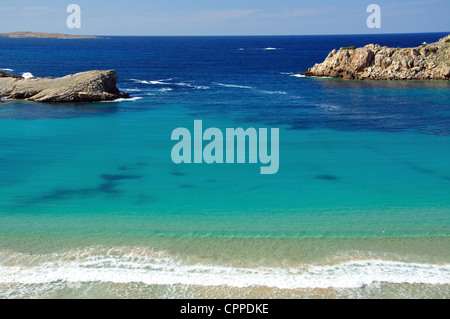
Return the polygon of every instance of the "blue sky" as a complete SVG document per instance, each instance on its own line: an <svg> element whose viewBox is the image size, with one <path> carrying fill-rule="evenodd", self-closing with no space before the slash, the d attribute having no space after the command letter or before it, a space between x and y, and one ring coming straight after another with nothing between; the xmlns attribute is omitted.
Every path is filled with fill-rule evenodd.
<svg viewBox="0 0 450 319"><path fill-rule="evenodd" d="M99 35L297 35L320 34L352 34L430 32L450 32L450 0L347 0L343 1L329 0L310 1L294 0L228 0L224 1L210 0L65 0L21 0L9 1L3 0L0 9L0 32L25 31L57 32L74 34ZM366 24L366 20L369 15L366 11L367 6L372 3L380 5L382 12L382 29L369 29ZM70 3L78 4L81 8L81 29L67 29L66 22L68 15L65 10Z"/></svg>

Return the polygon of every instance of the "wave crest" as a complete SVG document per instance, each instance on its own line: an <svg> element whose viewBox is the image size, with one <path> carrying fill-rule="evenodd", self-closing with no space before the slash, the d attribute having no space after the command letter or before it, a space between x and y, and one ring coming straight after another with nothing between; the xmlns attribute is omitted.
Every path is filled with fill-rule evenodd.
<svg viewBox="0 0 450 319"><path fill-rule="evenodd" d="M58 282L84 283L88 282L141 283L149 285L167 285L214 286L226 286L238 288L255 287L265 287L282 289L347 288L357 288L377 282L443 285L450 285L450 264L424 264L378 259L340 259L324 264L306 264L286 267L248 266L215 263L195 257L177 256L164 251L156 251L146 248L111 248L93 247L84 249L44 255L34 255L4 251L0 252L0 285L13 284L41 284Z"/></svg>

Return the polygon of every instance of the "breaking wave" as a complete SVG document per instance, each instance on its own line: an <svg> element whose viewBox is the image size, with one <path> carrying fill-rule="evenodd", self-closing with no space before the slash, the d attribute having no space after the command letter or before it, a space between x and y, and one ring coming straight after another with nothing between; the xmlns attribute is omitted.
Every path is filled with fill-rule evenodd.
<svg viewBox="0 0 450 319"><path fill-rule="evenodd" d="M378 282L391 283L446 285L450 284L450 264L440 264L409 263L398 261L378 259L338 259L322 264L304 264L286 267L272 267L260 265L247 266L215 263L210 261L173 255L164 251L156 251L145 248L112 248L92 247L88 248L44 255L36 255L4 251L0 252L0 285L22 285L64 282L75 283L100 282L121 283L142 283L148 285L226 286L239 288L252 287L265 287L282 289L331 288L358 288Z"/></svg>
<svg viewBox="0 0 450 319"><path fill-rule="evenodd" d="M25 79L34 78L33 74L29 72L26 72L22 74L22 77Z"/></svg>

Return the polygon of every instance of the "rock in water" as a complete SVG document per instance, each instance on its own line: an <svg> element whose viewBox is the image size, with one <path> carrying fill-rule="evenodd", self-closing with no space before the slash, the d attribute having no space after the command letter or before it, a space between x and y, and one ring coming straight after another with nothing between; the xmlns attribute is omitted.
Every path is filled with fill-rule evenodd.
<svg viewBox="0 0 450 319"><path fill-rule="evenodd" d="M424 44L415 48L396 48L382 47L378 45L370 44L362 48L353 48L355 47L342 48L338 51L333 49L323 63L317 64L302 75L308 76L329 77L362 80L368 79L373 80L450 80L450 34L442 39L435 43L429 44Z"/></svg>
<svg viewBox="0 0 450 319"><path fill-rule="evenodd" d="M128 93L120 92L116 85L118 76L115 70L94 70L65 76L60 78L32 78L26 79L22 77L0 72L0 97L4 97L12 99L25 99L36 102L92 102L113 100L119 98L129 98Z"/></svg>

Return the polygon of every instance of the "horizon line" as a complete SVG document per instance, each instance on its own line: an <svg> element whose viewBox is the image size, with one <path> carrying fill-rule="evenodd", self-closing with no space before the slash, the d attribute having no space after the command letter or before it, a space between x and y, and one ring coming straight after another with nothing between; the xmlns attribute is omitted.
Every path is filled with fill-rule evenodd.
<svg viewBox="0 0 450 319"><path fill-rule="evenodd" d="M83 35L86 36L100 36L107 37L105 36L114 37L256 37L279 36L330 36L353 35L363 36L382 35L392 35L397 34L397 35L420 34L428 34L445 33L450 34L450 31L433 31L429 32L398 32L376 33L349 33L327 34L259 34L247 34L239 35L235 34L213 35L155 35L116 35L118 34L110 35Z"/></svg>
<svg viewBox="0 0 450 319"><path fill-rule="evenodd" d="M282 37L293 36L340 36L349 35L362 36L385 35L397 35L420 34L428 34L445 33L450 34L450 31L440 31L418 32L397 32L375 33L347 33L325 34L244 34L240 35L236 34L228 34L206 35L200 35L202 34L194 35L144 35L132 34L128 35L124 34L78 34L55 32L41 31L14 31L10 32L0 32L0 34L4 34L20 32L42 33L57 34L61 34L75 36L84 36L107 37L257 37L278 36Z"/></svg>

